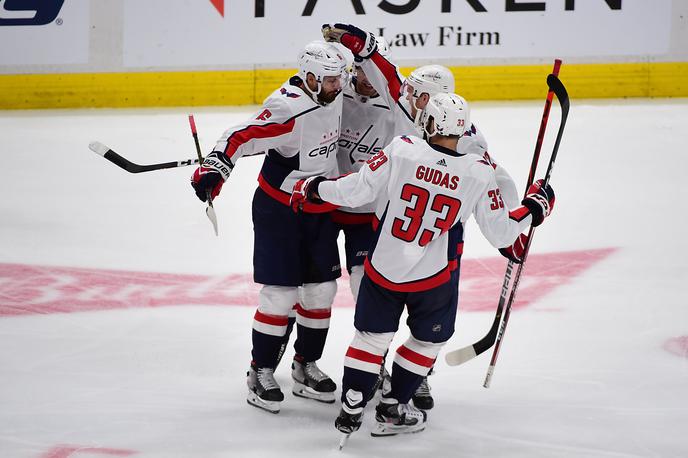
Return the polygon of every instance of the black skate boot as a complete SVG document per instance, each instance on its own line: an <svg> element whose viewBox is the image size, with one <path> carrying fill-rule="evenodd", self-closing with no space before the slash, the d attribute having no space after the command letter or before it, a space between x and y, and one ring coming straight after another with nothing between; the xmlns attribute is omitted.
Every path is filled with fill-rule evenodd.
<svg viewBox="0 0 688 458"><path fill-rule="evenodd" d="M270 368L257 368L252 364L247 374L247 381L248 389L247 403L276 414L280 412L280 402L285 398L282 392L274 377L274 369Z"/></svg>
<svg viewBox="0 0 688 458"><path fill-rule="evenodd" d="M363 402L363 396L361 392L349 389L346 394L342 407L338 416L335 420L335 426L342 434L340 441L339 450L343 448L351 434L359 429L362 423L363 409L362 400Z"/></svg>
<svg viewBox="0 0 688 458"><path fill-rule="evenodd" d="M427 417L425 412L416 408L410 404L400 404L396 399L390 398L382 398L376 408L376 425L370 436L377 437L388 436L405 433L412 433L419 432L425 429Z"/></svg>
<svg viewBox="0 0 688 458"><path fill-rule="evenodd" d="M292 377L294 381L293 394L297 396L316 400L320 402L329 403L334 403L336 386L332 379L319 369L315 361L311 362L304 362L300 355L295 355L292 365Z"/></svg>
<svg viewBox="0 0 688 458"><path fill-rule="evenodd" d="M434 400L430 392L431 388L428 383L428 377L423 377L423 378L421 383L413 395L412 400L415 407L422 410L431 410L434 406Z"/></svg>

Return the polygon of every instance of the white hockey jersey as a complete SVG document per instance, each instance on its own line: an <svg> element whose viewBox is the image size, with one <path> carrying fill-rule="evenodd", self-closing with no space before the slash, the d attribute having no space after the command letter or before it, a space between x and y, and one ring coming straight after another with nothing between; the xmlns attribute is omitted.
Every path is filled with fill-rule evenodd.
<svg viewBox="0 0 688 458"><path fill-rule="evenodd" d="M390 107L381 96L371 97L362 96L355 91L352 83L347 85L343 92L343 106L341 130L338 145L337 157L340 175L344 175L358 171L372 157L389 144L394 136L395 122L393 113ZM372 214L375 210L374 204L370 203L354 208L339 207L338 211L361 214L366 213ZM343 217L342 222L347 220Z"/></svg>
<svg viewBox="0 0 688 458"><path fill-rule="evenodd" d="M223 161L233 168L241 156L259 154L265 150L266 155L258 180L260 186L268 195L288 206L293 185L300 179L318 175L330 178L339 176L337 164L337 144L339 139L342 110L342 94L338 95L334 101L326 106L322 106L314 102L298 85L301 80L297 77L293 77L264 100L262 108L248 120L225 131L215 146L214 151L221 152ZM313 213L331 211L334 206L310 204L304 206L304 211Z"/></svg>
<svg viewBox="0 0 688 458"><path fill-rule="evenodd" d="M500 199L493 166L479 156L460 153L434 145L414 136L401 136L394 139L390 145L371 159L359 172L335 180L321 182L317 191L323 200L339 205L354 207L373 201L377 202L376 215L379 221L374 239L365 262L365 272L371 280L391 290L411 292L430 289L449 280L458 245L466 221L473 214L483 234L494 247L501 248L511 245L518 235L530 225L532 218L526 207L520 207L511 212Z"/></svg>
<svg viewBox="0 0 688 458"><path fill-rule="evenodd" d="M389 106L393 108L395 124L394 135L423 135L419 131L411 114L411 110L403 90L405 79L401 74L397 66L375 51L370 59L366 59L360 64L365 72L370 82L381 95ZM520 200L514 181L505 169L494 162L488 153L488 146L485 138L475 125L471 124L470 128L459 140L457 147L458 152L466 154L473 154L481 156L487 161L491 163L496 173L496 179L503 198L509 206L514 207L520 204Z"/></svg>

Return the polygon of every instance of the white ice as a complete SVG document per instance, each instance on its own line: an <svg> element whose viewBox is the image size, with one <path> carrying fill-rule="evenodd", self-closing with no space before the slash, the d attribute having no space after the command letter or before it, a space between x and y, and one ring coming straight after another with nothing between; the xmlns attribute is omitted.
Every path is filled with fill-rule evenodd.
<svg viewBox="0 0 688 458"><path fill-rule="evenodd" d="M490 352L458 368L445 365L444 352L472 343L488 330L494 311L459 312L456 334L442 351L431 383L436 402L426 432L403 437L370 438L373 411L342 452L337 451L338 435L332 424L339 408L293 397L287 361L278 368L277 377L287 396L276 416L246 405L245 373L250 357L251 324L255 305L182 304L177 306L123 308L67 313L39 313L0 317L0 457L27 458L134 456L138 457L321 456L430 457L688 457L688 308L685 294L688 277L686 230L688 151L688 99L584 101L574 100L552 179L557 197L553 216L536 233L532 254L615 247L616 252L512 315L491 388L481 387ZM215 203L221 235L216 238L188 182L192 167L131 175L88 150L89 141L99 140L138 164L193 158L196 154L185 115L194 111L204 153L226 127L249 116L255 108L226 109L0 111L0 264L187 274L213 278L251 272L253 243L250 203L262 158L243 159ZM535 101L516 103L475 103L472 118L486 134L492 154L523 188L544 103ZM322 368L340 382L344 352L353 334L353 308L335 307ZM493 258L496 254L473 225L468 228L465 259ZM543 153L548 158L559 117L555 104ZM8 279L0 275L0 308L10 300ZM684 346L667 352L666 341L683 337ZM409 335L402 321L396 343ZM492 281L501 285L501 268Z"/></svg>

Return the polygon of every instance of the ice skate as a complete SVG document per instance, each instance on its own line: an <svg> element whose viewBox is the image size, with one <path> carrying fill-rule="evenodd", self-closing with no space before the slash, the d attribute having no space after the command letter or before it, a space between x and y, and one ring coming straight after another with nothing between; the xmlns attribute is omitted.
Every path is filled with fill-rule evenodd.
<svg viewBox="0 0 688 458"><path fill-rule="evenodd" d="M419 432L424 430L426 425L427 415L424 411L418 409L410 404L400 404L395 399L389 398L383 398L376 407L376 424L370 435L374 437L390 436L398 434Z"/></svg>
<svg viewBox="0 0 688 458"><path fill-rule="evenodd" d="M275 414L280 412L280 402L285 398L282 392L274 377L274 369L270 368L256 368L252 364L247 374L248 395L247 399L247 403Z"/></svg>
<svg viewBox="0 0 688 458"><path fill-rule="evenodd" d="M294 381L293 394L300 397L311 399L321 402L328 403L334 403L336 386L332 379L319 369L315 361L311 362L303 362L297 355L292 362L292 377Z"/></svg>
<svg viewBox="0 0 688 458"><path fill-rule="evenodd" d="M335 426L342 434L340 439L339 450L343 448L351 434L359 429L362 423L363 409L362 403L363 397L361 392L349 389L346 394L342 407L338 416L335 420Z"/></svg>
<svg viewBox="0 0 688 458"><path fill-rule="evenodd" d="M431 388L428 383L428 376L422 378L422 382L412 396L412 400L415 407L422 410L431 410L434 406L434 400L430 392Z"/></svg>

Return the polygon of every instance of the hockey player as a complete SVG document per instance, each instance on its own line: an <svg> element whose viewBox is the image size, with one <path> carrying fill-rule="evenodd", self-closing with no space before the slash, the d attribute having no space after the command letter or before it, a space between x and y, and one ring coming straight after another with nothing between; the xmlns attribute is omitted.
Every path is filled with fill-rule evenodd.
<svg viewBox="0 0 688 458"><path fill-rule="evenodd" d="M431 96L440 92L455 93L455 80L449 69L440 65L428 65L416 68L406 80L395 64L390 61L389 56L379 52L378 41L372 33L364 31L352 25L337 23L333 25L323 24L322 32L326 41L337 42L350 49L360 62L359 66L364 70L370 83L380 93L386 104L393 109L395 122L394 135L422 135L422 128L418 122L420 113ZM480 130L472 123L456 145L459 152L479 155L492 164L495 169L501 196L510 206L518 205L520 199L513 179L505 169L495 163L487 152L487 142Z"/></svg>
<svg viewBox="0 0 688 458"><path fill-rule="evenodd" d="M287 327L290 310L295 307L297 312L297 339L295 343L296 354L292 364L293 391L295 395L330 403L334 402L336 385L315 363L322 355L329 326L330 312L336 291L336 280L340 275L336 227L329 215L333 205L305 204L301 213L295 214L289 207L290 192L297 180L313 176L338 177L336 154L342 108L341 90L347 79L346 62L339 50L331 44L323 42L308 43L298 57L299 74L291 78L265 100L260 110L247 121L227 130L192 177L192 185L200 199L205 201L207 190L214 199L241 156L267 151L258 180L252 206L254 229L254 281L262 285L252 328L252 359L247 376L248 392L247 401L253 405L277 414L284 396L273 374Z"/></svg>
<svg viewBox="0 0 688 458"><path fill-rule="evenodd" d="M370 83L359 62L355 62L353 76L350 83L343 90L343 106L342 125L337 156L340 174L344 175L358 171L372 157L394 138L394 120L391 108ZM350 277L350 286L355 302L363 273L363 263L373 236L372 224L374 213L373 203L354 208L340 207L332 213L332 218L340 227L345 237L346 264ZM378 53L389 58L389 49L384 39L376 37Z"/></svg>
<svg viewBox="0 0 688 458"><path fill-rule="evenodd" d="M386 104L392 108L392 116L394 120L393 136L407 134L422 135L422 129L419 123L419 116L431 96L441 92L455 92L455 80L449 69L440 65L428 65L417 68L410 75L408 79L404 79L396 66L390 60L388 53L380 52L380 41L371 33L366 32L352 25L338 23L333 26L327 24L322 27L323 36L328 41L338 42L350 49L359 62L359 66L366 74L372 86L378 90ZM463 153L479 155L495 169L499 195L511 208L519 205L519 197L514 181L505 169L492 160L487 151L487 143L484 137L474 124L470 124L466 132L457 142L457 150ZM427 410L434 408L434 402L426 376L414 395L413 399L415 406ZM460 245L460 252L452 256L458 259L464 245Z"/></svg>
<svg viewBox="0 0 688 458"><path fill-rule="evenodd" d="M376 408L376 424L371 435L382 436L421 431L425 428L427 414L408 403L412 394L435 361L440 349L453 333L458 300L459 269L448 257L462 238L464 224L473 213L484 236L497 248L518 249L514 242L530 224L537 226L550 214L554 204L554 192L540 180L532 185L522 205L511 210L496 198L497 185L494 168L478 156L457 152L456 145L470 123L468 106L462 98L454 94L440 93L431 97L419 117L424 133L424 139L414 136L397 137L358 172L336 180L314 177L297 182L292 195L293 207L322 201L352 207L375 201L378 223L373 244L368 255L355 312L355 336L346 354L342 390L342 409L334 424L343 434L350 434L360 428L364 406L371 398L382 359L396 331L403 308L407 307L410 338L396 350L393 364L391 393L382 397Z"/></svg>

